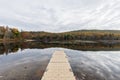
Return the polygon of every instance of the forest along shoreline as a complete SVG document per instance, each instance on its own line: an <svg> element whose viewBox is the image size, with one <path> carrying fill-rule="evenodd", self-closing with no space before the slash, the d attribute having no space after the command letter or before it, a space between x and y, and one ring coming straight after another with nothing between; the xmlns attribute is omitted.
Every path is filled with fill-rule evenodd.
<svg viewBox="0 0 120 80"><path fill-rule="evenodd" d="M71 31L67 32L55 33L40 31L37 32L33 31L20 31L16 28L10 28L7 26L0 26L0 43L15 42L25 42L34 41L38 41L42 43L53 43L66 44L70 44L85 43L100 43L111 44L115 44L120 43L120 31L118 30L83 30Z"/></svg>

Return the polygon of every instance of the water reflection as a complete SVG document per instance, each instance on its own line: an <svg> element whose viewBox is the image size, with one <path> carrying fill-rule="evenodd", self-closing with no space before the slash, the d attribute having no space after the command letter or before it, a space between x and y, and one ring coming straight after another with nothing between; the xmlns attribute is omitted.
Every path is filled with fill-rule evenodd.
<svg viewBox="0 0 120 80"><path fill-rule="evenodd" d="M66 50L66 52L69 57L70 62L74 73L77 79L78 80L120 80L120 75L119 77L120 71L120 51L106 51L108 52L103 51L99 51L95 52L91 51L80 51L70 50Z"/></svg>
<svg viewBox="0 0 120 80"><path fill-rule="evenodd" d="M98 43L92 44L93 43L86 44L88 43L74 44L44 44L37 42L26 42L22 43L9 43L5 44L1 43L0 46L0 80L40 80L46 68L51 57L53 52L56 50L64 50L66 53L68 57L70 64L72 67L76 80L120 80L119 73L120 75L120 50L120 44L111 45L107 45ZM7 57L6 55L7 53Z"/></svg>
<svg viewBox="0 0 120 80"><path fill-rule="evenodd" d="M42 76L46 68L49 61L54 50L48 50L32 49L26 49L22 51L20 49L18 52L9 54L7 56L5 55L1 55L0 58L0 80L37 80L41 79Z"/></svg>
<svg viewBox="0 0 120 80"><path fill-rule="evenodd" d="M120 50L120 44L108 44L94 43L86 43L72 44L49 44L51 43L47 44L38 42L25 42L21 43L0 43L0 54L5 54L3 53L7 54L13 52L17 52L20 48L22 50L30 48L28 49L41 49L55 47L59 47L71 49L75 50L90 51L113 51Z"/></svg>

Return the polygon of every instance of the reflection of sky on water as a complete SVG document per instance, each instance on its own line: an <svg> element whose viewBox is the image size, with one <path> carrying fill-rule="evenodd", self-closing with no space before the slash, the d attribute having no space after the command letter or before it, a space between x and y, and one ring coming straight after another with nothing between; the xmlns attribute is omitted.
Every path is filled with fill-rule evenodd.
<svg viewBox="0 0 120 80"><path fill-rule="evenodd" d="M120 51L105 51L107 52L103 51L96 52L88 51L78 51L66 50L66 52L69 57L74 72L76 71L80 72L81 68L83 70L81 71L91 72L97 75L97 74L102 77L103 77L107 80L119 80L120 78L119 73L120 75Z"/></svg>
<svg viewBox="0 0 120 80"><path fill-rule="evenodd" d="M79 76L81 72L87 72L90 76L91 74L89 73L93 73L95 77L96 75L103 78L104 76L105 80L120 80L119 73L120 75L120 51L82 51L74 50L59 48L56 47L56 48L37 49L26 49L21 51L20 49L18 52L9 54L7 55L3 54L5 55L0 55L0 70L3 70L8 68L11 67L11 68L17 65L17 66L25 63L43 62L46 60L49 60L52 54L55 50L65 50L65 51L67 54L71 65L74 73L77 72Z"/></svg>
<svg viewBox="0 0 120 80"><path fill-rule="evenodd" d="M41 49L26 49L22 51L20 49L18 52L9 54L7 55L3 54L5 55L0 55L0 62L1 66L0 64L1 69L4 69L5 68L14 66L26 63L30 63L38 61L47 60L49 60L51 55L53 54L50 54L54 52L53 51L48 49L49 50L45 49L47 50Z"/></svg>

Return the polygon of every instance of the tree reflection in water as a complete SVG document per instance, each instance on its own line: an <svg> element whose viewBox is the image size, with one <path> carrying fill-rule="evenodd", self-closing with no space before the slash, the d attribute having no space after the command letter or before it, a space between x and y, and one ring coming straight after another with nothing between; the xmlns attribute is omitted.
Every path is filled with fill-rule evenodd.
<svg viewBox="0 0 120 80"><path fill-rule="evenodd" d="M55 44L51 43L47 43L33 42L18 42L20 43L16 42L18 43L0 43L0 54L6 54L7 56L7 54L12 52L16 52L20 49L23 50L28 48L33 49L35 48L40 49L48 48L55 47L66 48L75 50L90 51L113 51L120 50L120 44L112 44L98 43L84 43L72 44L68 44L54 43Z"/></svg>

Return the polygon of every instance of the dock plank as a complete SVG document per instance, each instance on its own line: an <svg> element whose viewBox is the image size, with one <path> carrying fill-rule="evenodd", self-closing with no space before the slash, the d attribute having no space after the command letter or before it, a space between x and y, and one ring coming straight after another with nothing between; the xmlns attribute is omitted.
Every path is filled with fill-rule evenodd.
<svg viewBox="0 0 120 80"><path fill-rule="evenodd" d="M43 76L41 80L75 80L75 78L70 65L67 58L66 53L65 55L64 51L55 51L53 54L51 59L46 69L46 71L45 71Z"/></svg>

